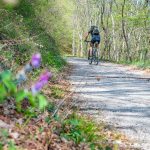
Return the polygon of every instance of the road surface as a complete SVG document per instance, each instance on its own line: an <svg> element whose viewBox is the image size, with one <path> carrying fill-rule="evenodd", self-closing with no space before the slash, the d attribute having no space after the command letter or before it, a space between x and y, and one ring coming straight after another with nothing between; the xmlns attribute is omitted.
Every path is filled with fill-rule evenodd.
<svg viewBox="0 0 150 150"><path fill-rule="evenodd" d="M114 126L119 130L124 133L129 137L134 139L138 142L142 149L146 150L150 150L150 84L149 75L145 75L140 71L129 70L129 68L122 65L101 62L98 66L94 65L89 65L87 59L73 58L68 58L68 62L73 65L73 70L71 75L69 79L73 86L72 88L75 92L74 96L74 100L76 100L76 105L80 106L80 111L89 114L97 121L102 120Z"/></svg>

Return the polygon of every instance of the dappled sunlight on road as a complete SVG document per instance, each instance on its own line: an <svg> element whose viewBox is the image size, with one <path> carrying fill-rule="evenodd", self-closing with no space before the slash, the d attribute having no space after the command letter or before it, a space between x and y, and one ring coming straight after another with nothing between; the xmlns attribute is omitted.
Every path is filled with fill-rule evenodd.
<svg viewBox="0 0 150 150"><path fill-rule="evenodd" d="M149 80L150 76L139 73L135 73L127 68L120 65L109 63L100 62L98 66L93 65L89 65L87 60L83 59L75 58L69 58L68 61L75 66L70 77L70 81L73 86L72 90L75 90L76 94L74 96L74 100L76 101L76 105L80 107L80 111L87 113L94 117L97 121L102 120L110 124L115 125L116 128L130 137L137 140L144 149L150 149L150 82Z"/></svg>

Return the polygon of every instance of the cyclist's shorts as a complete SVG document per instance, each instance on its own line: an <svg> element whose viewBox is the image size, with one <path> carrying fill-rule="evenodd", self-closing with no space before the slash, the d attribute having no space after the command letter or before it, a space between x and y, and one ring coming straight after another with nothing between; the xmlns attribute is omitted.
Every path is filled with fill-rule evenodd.
<svg viewBox="0 0 150 150"><path fill-rule="evenodd" d="M98 42L99 45L100 41L100 35L93 35L91 41L92 45L93 44L96 42Z"/></svg>

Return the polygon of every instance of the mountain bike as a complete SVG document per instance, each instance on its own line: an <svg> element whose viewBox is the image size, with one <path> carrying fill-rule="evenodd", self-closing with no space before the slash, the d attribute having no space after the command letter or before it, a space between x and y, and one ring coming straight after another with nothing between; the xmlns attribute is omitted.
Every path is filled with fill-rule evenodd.
<svg viewBox="0 0 150 150"><path fill-rule="evenodd" d="M95 42L93 47L92 48L92 56L89 55L89 51L88 54L88 56L89 64L95 63L93 64L98 65L99 61L98 51L97 44L98 46L98 42ZM84 41L88 43L92 41Z"/></svg>

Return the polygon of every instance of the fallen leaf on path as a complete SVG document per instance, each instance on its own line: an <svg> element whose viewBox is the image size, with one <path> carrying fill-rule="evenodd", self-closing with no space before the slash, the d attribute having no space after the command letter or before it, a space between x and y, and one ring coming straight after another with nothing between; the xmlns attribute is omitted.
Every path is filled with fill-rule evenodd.
<svg viewBox="0 0 150 150"><path fill-rule="evenodd" d="M10 132L10 137L14 139L17 139L19 137L19 133L15 132L11 133Z"/></svg>
<svg viewBox="0 0 150 150"><path fill-rule="evenodd" d="M9 129L13 127L13 126L6 123L1 120L0 121L0 128L4 128L7 129L5 128Z"/></svg>

